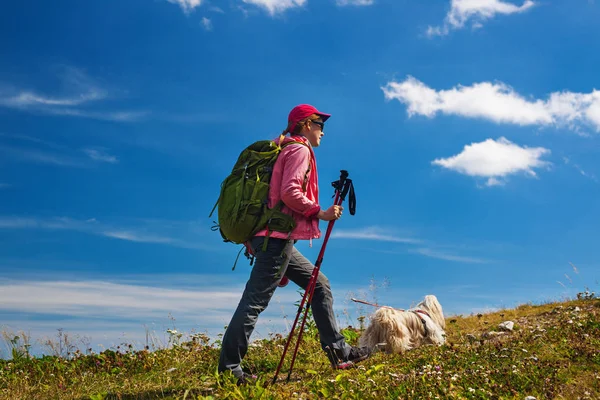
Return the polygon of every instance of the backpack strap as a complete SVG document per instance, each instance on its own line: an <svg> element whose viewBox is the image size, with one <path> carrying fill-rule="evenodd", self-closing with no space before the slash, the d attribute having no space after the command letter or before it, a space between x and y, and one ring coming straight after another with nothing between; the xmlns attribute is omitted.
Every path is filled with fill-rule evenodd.
<svg viewBox="0 0 600 400"><path fill-rule="evenodd" d="M310 148L306 143L293 140L289 141L286 143L282 144L285 137L285 135L281 133L279 140L279 146L281 150L282 150L289 145L295 144L299 144L304 146L310 149ZM268 241L272 232L269 228L267 223L266 229L267 233L262 247L262 252L266 251L267 247ZM311 170L311 164L309 160L308 168L305 174L303 183L302 188L303 192L306 192L306 188L308 179L308 175ZM277 204L273 207L279 209L280 211L284 204L283 200L279 200ZM291 231L288 234L288 241L291 236ZM311 161L312 159L312 152L311 154Z"/></svg>
<svg viewBox="0 0 600 400"><path fill-rule="evenodd" d="M311 171L311 164L309 160L309 164L306 172L304 178L303 182L302 189L304 193L306 192L308 180L308 176ZM280 146L282 149L292 144L298 144L303 145L308 148L310 149L310 146L303 142L295 141L290 141ZM311 151L311 155L310 159L312 160L313 156ZM280 136L280 144L282 140Z"/></svg>

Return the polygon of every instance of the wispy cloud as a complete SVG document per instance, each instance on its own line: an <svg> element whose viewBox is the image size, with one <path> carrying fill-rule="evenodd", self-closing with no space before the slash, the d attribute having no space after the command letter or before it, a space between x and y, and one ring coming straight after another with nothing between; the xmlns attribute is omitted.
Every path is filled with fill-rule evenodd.
<svg viewBox="0 0 600 400"><path fill-rule="evenodd" d="M157 236L138 233L139 232L126 231L120 230L122 231L106 231L102 232L102 235L109 237L128 241L146 243L150 243L171 244L176 243L174 239L169 237Z"/></svg>
<svg viewBox="0 0 600 400"><path fill-rule="evenodd" d="M452 157L436 159L431 164L440 166L470 176L487 178L486 186L503 185L508 175L522 173L532 176L536 176L534 169L548 167L551 163L541 160L541 157L550 153L550 150L541 147L531 148L519 146L502 137L497 140L488 139L483 142L465 145L462 152Z"/></svg>
<svg viewBox="0 0 600 400"><path fill-rule="evenodd" d="M450 30L463 28L469 20L473 22L472 26L474 29L481 28L483 23L497 15L506 15L522 13L533 7L536 4L530 0L525 0L520 6L506 1L498 0L451 0L451 7L442 26L428 26L427 33L428 37L437 36L443 36L448 34Z"/></svg>
<svg viewBox="0 0 600 400"><path fill-rule="evenodd" d="M83 152L88 155L89 158L95 161L104 162L114 164L118 163L119 161L116 156L111 155L107 154L104 150L100 149L96 149L88 148L87 149L83 149Z"/></svg>
<svg viewBox="0 0 600 400"><path fill-rule="evenodd" d="M88 93L80 93L79 95L72 97L57 98L47 97L31 92L23 91L11 97L7 96L0 99L0 104L8 107L19 108L25 108L33 106L76 106L93 101L97 101L106 98L106 92L97 91L95 88L88 88Z"/></svg>
<svg viewBox="0 0 600 400"><path fill-rule="evenodd" d="M0 138L6 138L10 145L0 144L0 153L4 153L5 158L11 158L22 161L60 166L69 167L90 167L92 161L99 162L104 162L113 164L118 163L117 157L106 153L105 148L85 148L80 151L71 149L66 146L41 139L25 135L0 133ZM81 152L85 153L87 157L84 157Z"/></svg>
<svg viewBox="0 0 600 400"><path fill-rule="evenodd" d="M66 67L61 69L59 76L64 86L69 90L60 96L52 96L40 94L29 90L11 91L5 88L0 94L0 105L15 108L25 108L39 106L78 106L87 103L102 100L108 98L108 91L100 87L82 71L76 68Z"/></svg>
<svg viewBox="0 0 600 400"><path fill-rule="evenodd" d="M11 185L6 183L0 183L0 189L5 189L11 187Z"/></svg>
<svg viewBox="0 0 600 400"><path fill-rule="evenodd" d="M449 261L459 262L466 263L488 263L489 261L484 259L457 255L434 249L430 248L418 248L410 251L427 257L429 257Z"/></svg>
<svg viewBox="0 0 600 400"><path fill-rule="evenodd" d="M407 111L409 116L420 115L432 118L440 113L468 118L480 118L503 124L550 126L565 126L576 131L583 125L590 125L600 132L600 91L594 90L590 93L578 93L565 91L551 93L547 100L537 99L531 100L522 96L509 86L503 83L482 82L467 86L458 85L451 89L438 91L429 87L417 79L410 76L401 82L390 81L382 89L387 100L397 100L408 107Z"/></svg>
<svg viewBox="0 0 600 400"><path fill-rule="evenodd" d="M209 246L201 245L202 239L198 224L194 222L137 220L132 222L128 226L112 223L104 223L93 218L85 220L79 220L66 217L41 218L32 217L0 216L0 229L33 229L74 231L121 240L140 243L147 243L162 244L182 248L191 249L214 250Z"/></svg>
<svg viewBox="0 0 600 400"><path fill-rule="evenodd" d="M583 176L592 180L597 183L599 182L599 181L595 175L591 173L587 172L579 165L575 163L572 163L570 159L567 157L563 157L563 160L566 165L570 165L576 170Z"/></svg>
<svg viewBox="0 0 600 400"><path fill-rule="evenodd" d="M122 111L91 109L92 106L102 105L107 101L112 99L108 89L103 88L79 69L70 67L64 67L59 75L62 85L65 89L61 94L43 94L33 89L17 88L12 85L0 83L0 107L12 109L35 114L78 117L123 122L130 122L139 120L149 114L147 111L134 111L130 110Z"/></svg>
<svg viewBox="0 0 600 400"><path fill-rule="evenodd" d="M184 13L188 14L192 12L195 8L200 6L202 4L202 0L167 0L168 2L179 5L180 6Z"/></svg>
<svg viewBox="0 0 600 400"><path fill-rule="evenodd" d="M68 116L100 120L120 122L133 122L142 120L152 114L147 111L131 111L115 112L109 111L105 112L97 111L90 111L74 109L53 109L49 108L42 110L33 110L36 111L40 111L45 114L60 116Z"/></svg>
<svg viewBox="0 0 600 400"><path fill-rule="evenodd" d="M11 141L21 142L32 143L41 147L45 147L50 148L57 150L62 150L66 149L66 146L56 143L35 137L32 136L19 134L0 132L0 137L4 138Z"/></svg>
<svg viewBox="0 0 600 400"><path fill-rule="evenodd" d="M336 0L336 5L341 6L367 6L375 4L375 0Z"/></svg>
<svg viewBox="0 0 600 400"><path fill-rule="evenodd" d="M391 245L382 245L377 248L370 248L369 250L377 253L396 254L405 254L410 253L417 254L428 257L451 261L469 263L487 263L492 261L487 259L478 257L466 256L460 253L469 250L473 250L472 246L465 247L464 245L457 246L440 244L431 240L415 238L410 235L400 235L392 229L373 226L360 229L352 230L346 230L342 229L332 232L331 237L334 238L388 243ZM401 248L390 246L395 243L404 244Z"/></svg>
<svg viewBox="0 0 600 400"><path fill-rule="evenodd" d="M294 8L300 7L304 6L307 2L307 0L241 0L245 3L254 5L264 9L272 16L282 13L289 9Z"/></svg>
<svg viewBox="0 0 600 400"><path fill-rule="evenodd" d="M334 231L331 235L332 238L338 238L351 239L366 240L401 243L413 244L422 242L420 240L415 238L397 235L391 230L379 227L366 227L366 228L355 230L342 230Z"/></svg>
<svg viewBox="0 0 600 400"><path fill-rule="evenodd" d="M212 22L209 18L203 17L201 20L201 24L204 28L207 31L211 31L213 30L213 26Z"/></svg>
<svg viewBox="0 0 600 400"><path fill-rule="evenodd" d="M45 164L67 167L85 167L84 163L72 157L63 154L35 149L29 149L11 146L0 145L0 154L4 153L4 158L11 157L29 162Z"/></svg>
<svg viewBox="0 0 600 400"><path fill-rule="evenodd" d="M145 342L145 326L151 335L163 345L167 344L166 329L175 327L180 332L189 334L193 331L207 333L213 338L223 331L223 326L228 323L243 291L245 282L228 274L215 279L204 275L188 276L187 280L195 283L194 287L183 288L171 284L173 274L154 275L155 284L132 278L128 284L110 279L95 279L83 278L78 280L58 278L43 280L33 278L15 279L0 276L0 311L5 317L0 325L0 330L10 328L27 331L36 339L55 336L57 328L65 329L71 338L85 336L92 346L103 345L108 348L113 343L122 343L125 335L127 343L137 345ZM293 314L293 305L299 295L291 288L283 288L276 292L270 306L259 319L253 339L265 337L271 332L285 332L289 320L284 316ZM38 347L37 352L48 351Z"/></svg>
<svg viewBox="0 0 600 400"><path fill-rule="evenodd" d="M200 290L189 290L169 289L153 286L141 286L129 284L121 284L104 281L63 281L13 282L4 280L0 285L0 308L5 310L41 314L57 314L74 316L119 317L136 317L140 312L149 317L163 316L175 310L186 310L182 313L202 313L204 318L210 318L207 312L211 310L216 312L233 309L241 294L239 288L216 287L211 289L205 287Z"/></svg>

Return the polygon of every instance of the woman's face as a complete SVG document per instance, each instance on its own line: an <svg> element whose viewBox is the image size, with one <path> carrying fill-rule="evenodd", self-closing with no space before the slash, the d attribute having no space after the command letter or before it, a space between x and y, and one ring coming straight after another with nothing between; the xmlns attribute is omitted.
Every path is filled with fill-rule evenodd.
<svg viewBox="0 0 600 400"><path fill-rule="evenodd" d="M317 147L320 145L321 137L324 135L323 130L324 123L320 120L311 120L307 121L306 129L308 130L303 134L309 141L313 147Z"/></svg>

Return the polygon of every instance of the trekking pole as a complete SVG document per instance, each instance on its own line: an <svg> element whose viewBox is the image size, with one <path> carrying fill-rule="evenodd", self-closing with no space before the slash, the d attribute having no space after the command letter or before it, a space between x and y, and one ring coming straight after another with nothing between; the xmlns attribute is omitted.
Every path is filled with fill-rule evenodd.
<svg viewBox="0 0 600 400"><path fill-rule="evenodd" d="M303 318L287 378L287 381L289 381L303 332L313 295L324 254L335 220L329 222L322 246L310 279L298 309L298 311L289 335L281 358L273 379L272 383L275 383L284 361L288 349L294 334L295 328L301 313L304 311ZM341 170L340 180L332 182L332 186L335 188L335 196L334 205L342 205L346 195L350 190L351 195L349 201L350 214L354 216L355 210L355 197L352 182L348 177L348 171ZM306 302L306 308L304 307Z"/></svg>

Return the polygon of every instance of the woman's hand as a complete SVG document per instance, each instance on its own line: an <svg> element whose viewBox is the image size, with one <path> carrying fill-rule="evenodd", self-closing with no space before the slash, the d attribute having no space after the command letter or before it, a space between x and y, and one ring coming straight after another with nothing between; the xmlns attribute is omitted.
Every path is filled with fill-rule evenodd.
<svg viewBox="0 0 600 400"><path fill-rule="evenodd" d="M331 205L326 211L320 210L317 216L320 220L328 221L335 220L340 218L342 214L343 208L342 206L335 205Z"/></svg>

